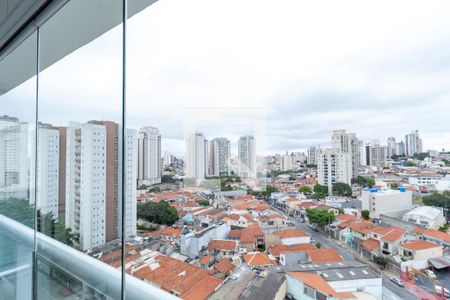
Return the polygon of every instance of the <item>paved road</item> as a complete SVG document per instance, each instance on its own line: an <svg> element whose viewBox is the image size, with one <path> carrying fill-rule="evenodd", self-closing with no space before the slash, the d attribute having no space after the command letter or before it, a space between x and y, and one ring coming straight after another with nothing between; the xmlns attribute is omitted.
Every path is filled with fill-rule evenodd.
<svg viewBox="0 0 450 300"><path fill-rule="evenodd" d="M350 261L354 260L354 255L351 253L346 249L341 246L334 240L325 236L321 233L315 231L310 228L304 223L302 223L297 220L295 222L296 228L300 229L310 234L312 239L314 239L316 243L317 242L318 242L326 248L335 248L343 258L345 260Z"/></svg>
<svg viewBox="0 0 450 300"><path fill-rule="evenodd" d="M300 229L310 234L312 239L315 239L316 242L320 242L324 247L329 248L333 248L337 250L344 260L349 261L354 261L356 256L358 256L358 253L354 252L350 249L344 247L339 244L335 239L329 238L325 235L320 232L314 231L310 228L304 223L299 222L297 219L290 217L290 220L294 221L296 228ZM398 286L389 280L389 275L382 273L383 293L383 298L391 300L398 300L402 299L409 300L415 300L420 298L414 294L411 293L406 289ZM274 209L282 214L286 215L284 212L276 208Z"/></svg>
<svg viewBox="0 0 450 300"><path fill-rule="evenodd" d="M384 274L382 276L383 293L383 297L384 299L386 295L386 299L393 300L399 300L403 299L408 300L414 300L419 299L421 298L411 293L406 289L398 286L388 279L390 277Z"/></svg>

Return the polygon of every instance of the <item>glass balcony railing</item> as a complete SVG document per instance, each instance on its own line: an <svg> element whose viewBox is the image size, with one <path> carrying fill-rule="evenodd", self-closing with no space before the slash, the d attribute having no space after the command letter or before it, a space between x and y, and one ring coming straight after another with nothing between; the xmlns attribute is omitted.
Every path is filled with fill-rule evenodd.
<svg viewBox="0 0 450 300"><path fill-rule="evenodd" d="M31 299L34 294L39 299L58 299L62 298L69 299L121 299L122 289L122 275L120 269L116 269L72 248L7 217L0 215L0 292L0 299ZM126 288L126 299L166 300L179 299L155 286L127 274L125 282ZM33 252L37 254L33 258Z"/></svg>

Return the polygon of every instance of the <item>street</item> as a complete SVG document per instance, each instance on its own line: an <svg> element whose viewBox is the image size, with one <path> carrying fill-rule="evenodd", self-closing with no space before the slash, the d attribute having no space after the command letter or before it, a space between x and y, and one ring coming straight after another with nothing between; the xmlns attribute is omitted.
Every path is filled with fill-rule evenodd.
<svg viewBox="0 0 450 300"><path fill-rule="evenodd" d="M315 243L319 242L323 247L328 248L335 248L345 261L354 261L355 257L359 257L359 254L355 252L351 249L344 247L336 240L329 237L313 230L305 223L300 222L297 218L293 217L289 217L286 213L279 209L272 206L277 212L286 216L295 223L296 228L304 231L311 235L311 239L315 240L314 244ZM415 300L421 298L406 289L398 286L392 282L388 279L395 274L389 274L386 272L377 271L382 273L383 293L383 298L393 300ZM399 277L398 273L395 277Z"/></svg>

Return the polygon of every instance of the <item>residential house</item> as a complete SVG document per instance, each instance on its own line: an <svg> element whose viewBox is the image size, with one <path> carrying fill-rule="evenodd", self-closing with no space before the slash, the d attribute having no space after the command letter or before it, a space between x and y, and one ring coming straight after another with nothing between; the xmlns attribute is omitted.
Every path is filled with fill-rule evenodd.
<svg viewBox="0 0 450 300"><path fill-rule="evenodd" d="M290 245L299 244L310 243L310 235L303 231L298 229L287 229L275 232L274 231L274 235L280 238L282 244L285 245Z"/></svg>

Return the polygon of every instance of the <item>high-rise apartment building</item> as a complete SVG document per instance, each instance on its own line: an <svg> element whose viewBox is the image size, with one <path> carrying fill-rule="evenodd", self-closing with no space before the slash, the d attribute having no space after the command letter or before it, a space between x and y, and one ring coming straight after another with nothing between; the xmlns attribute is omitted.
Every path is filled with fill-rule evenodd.
<svg viewBox="0 0 450 300"><path fill-rule="evenodd" d="M318 151L317 156L317 166L318 180L319 184L328 186L328 190L331 195L333 184L340 182L345 183L351 185L352 173L352 160L351 153L347 152L343 152L335 149L326 149Z"/></svg>
<svg viewBox="0 0 450 300"><path fill-rule="evenodd" d="M344 130L334 130L332 136L331 142L332 148L345 153L350 153L352 161L352 176L355 177L358 175L358 170L360 163L360 149L359 145L358 140L355 133L348 133Z"/></svg>
<svg viewBox="0 0 450 300"><path fill-rule="evenodd" d="M379 170L385 167L386 163L386 148L385 146L381 146L378 141L377 142L376 140L371 143L366 145L366 162L368 166L377 167Z"/></svg>
<svg viewBox="0 0 450 300"><path fill-rule="evenodd" d="M28 199L30 181L29 180L29 170L30 162L28 158L28 123L20 122L18 118L6 116L0 116L0 199L18 198L19 199Z"/></svg>
<svg viewBox="0 0 450 300"><path fill-rule="evenodd" d="M253 136L247 135L245 136L241 136L238 142L238 148L239 170L239 175L244 178L256 178L256 157L255 140Z"/></svg>
<svg viewBox="0 0 450 300"><path fill-rule="evenodd" d="M107 157L106 152L107 138L107 134L105 126L96 124L89 124L70 123L67 129L66 170L66 213L65 222L66 226L72 229L73 233L79 236L78 247L84 250L101 245L106 242L106 197Z"/></svg>
<svg viewBox="0 0 450 300"><path fill-rule="evenodd" d="M386 150L388 159L389 158L393 157L392 156L397 154L396 147L396 141L395 137L388 137L387 141L387 145Z"/></svg>
<svg viewBox="0 0 450 300"><path fill-rule="evenodd" d="M293 168L293 161L292 156L287 153L283 155L281 155L280 160L281 160L280 167L281 171L285 171L292 170Z"/></svg>
<svg viewBox="0 0 450 300"><path fill-rule="evenodd" d="M317 163L317 152L319 148L314 146L311 146L307 151L307 164L314 165L318 164Z"/></svg>
<svg viewBox="0 0 450 300"><path fill-rule="evenodd" d="M161 136L157 128L148 126L139 129L138 146L138 180L143 183L148 184L155 184L161 182Z"/></svg>
<svg viewBox="0 0 450 300"><path fill-rule="evenodd" d="M37 166L35 172L31 172L30 175L31 181L36 183L36 193L30 193L30 203L35 205L44 214L51 213L55 218L59 218L59 199L60 195L59 191L60 185L60 133L59 128L46 124L38 124L37 143L37 147L36 156L32 156L33 165ZM36 145L32 144L33 152L35 149Z"/></svg>
<svg viewBox="0 0 450 300"><path fill-rule="evenodd" d="M188 178L194 178L197 182L203 180L207 171L207 164L206 162L207 158L206 154L205 139L202 133L195 132L190 134L187 138L186 143L185 169L185 176Z"/></svg>
<svg viewBox="0 0 450 300"><path fill-rule="evenodd" d="M423 152L423 145L422 140L419 136L418 130L415 130L410 133L405 135L405 148L406 156L410 157L417 153L419 153Z"/></svg>
<svg viewBox="0 0 450 300"><path fill-rule="evenodd" d="M137 225L137 170L138 144L138 134L136 130L132 129L126 129L125 134L126 138L124 146L124 177L125 211L122 208L121 194L119 192L118 211L118 236L114 238L119 238L122 234L122 215L125 219L125 236L127 237L136 235ZM122 149L122 135L119 133L119 153L123 153ZM119 174L122 174L122 164L119 163ZM123 129L119 127L119 131ZM121 182L117 185L120 186Z"/></svg>
<svg viewBox="0 0 450 300"><path fill-rule="evenodd" d="M366 166L367 164L366 151L366 147L363 141L361 140L359 140L358 143L359 152L360 156L360 165L362 166Z"/></svg>
<svg viewBox="0 0 450 300"><path fill-rule="evenodd" d="M211 171L210 172L211 175L224 177L229 175L231 171L230 166L231 148L229 140L223 137L214 138L210 143L209 150L209 155L210 159L209 159Z"/></svg>
<svg viewBox="0 0 450 300"><path fill-rule="evenodd" d="M137 132L130 129L126 130L125 151L122 150L121 129L118 124L110 121L90 121L85 124L71 123L67 129L66 166L66 213L65 218L66 226L72 229L79 237L78 247L83 250L98 246L104 243L117 238L121 235L122 203L120 190L121 184L122 165L121 154L125 152L124 158L125 168L124 172L126 205L125 211L126 231L127 236L136 234L136 192L137 162Z"/></svg>
<svg viewBox="0 0 450 300"><path fill-rule="evenodd" d="M165 151L163 159L164 159L164 167L167 167L171 165L173 161L173 157L171 153L169 151Z"/></svg>
<svg viewBox="0 0 450 300"><path fill-rule="evenodd" d="M402 141L398 142L400 143L396 143L396 154L400 156L405 156L406 154L405 147L405 143Z"/></svg>

